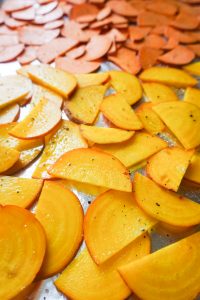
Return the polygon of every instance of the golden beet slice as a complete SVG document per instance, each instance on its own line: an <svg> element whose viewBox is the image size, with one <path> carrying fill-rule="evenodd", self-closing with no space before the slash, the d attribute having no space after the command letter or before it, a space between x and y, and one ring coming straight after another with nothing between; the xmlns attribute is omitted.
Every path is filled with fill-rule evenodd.
<svg viewBox="0 0 200 300"><path fill-rule="evenodd" d="M141 122L129 104L127 103L126 96L122 94L118 93L106 97L102 102L100 108L100 109L104 116L109 120L116 126L123 129L130 130L138 130L143 128L143 126Z"/></svg>
<svg viewBox="0 0 200 300"><path fill-rule="evenodd" d="M185 178L192 181L196 183L200 183L200 171L199 173L200 167L200 153L198 152L196 153L195 153L191 159L190 165L189 166L184 177Z"/></svg>
<svg viewBox="0 0 200 300"><path fill-rule="evenodd" d="M38 164L33 174L34 179L35 178L39 178L46 179L53 177L49 175L48 170L63 154L71 150L78 148L87 148L87 144L85 140L82 138L78 125L72 122L63 120L60 127L59 128L50 138L48 142L47 142L43 152Z"/></svg>
<svg viewBox="0 0 200 300"><path fill-rule="evenodd" d="M184 99L182 99L186 102L188 102L198 106L200 109L200 90L198 89L193 88L189 87L186 90L184 95Z"/></svg>
<svg viewBox="0 0 200 300"><path fill-rule="evenodd" d="M168 86L160 83L152 82L150 83L143 83L142 87L143 87L145 95L148 101L155 103L165 102L172 101L177 101L178 99L177 95L176 94L171 87Z"/></svg>
<svg viewBox="0 0 200 300"><path fill-rule="evenodd" d="M163 248L147 256L129 264L123 266L119 268L120 273L127 284L139 298L146 300L165 300L172 299L181 300L196 299L199 293L200 271L199 255L200 237L200 232L192 235L173 244Z"/></svg>
<svg viewBox="0 0 200 300"><path fill-rule="evenodd" d="M155 220L144 213L136 204L133 193L127 193L111 190L109 190L96 198L87 211L84 222L84 238L88 249L93 259L98 265L103 263L123 249L143 233L149 230L156 224Z"/></svg>
<svg viewBox="0 0 200 300"><path fill-rule="evenodd" d="M0 230L1 234L0 245L1 252L0 259L0 299L10 299L16 296L23 289L33 281L42 264L45 252L46 242L44 230L33 214L23 208L15 206L9 205L7 206L0 206Z"/></svg>
<svg viewBox="0 0 200 300"><path fill-rule="evenodd" d="M126 167L130 167L134 165L139 163L152 155L163 149L167 147L168 144L163 140L156 136L153 136L147 133L143 132L137 132L132 138L127 141L118 144L96 145L97 149L100 149L113 155L119 159Z"/></svg>
<svg viewBox="0 0 200 300"><path fill-rule="evenodd" d="M33 85L33 92L32 96L31 103L30 103L32 107L33 107L38 104L41 99L44 98L49 101L53 102L54 104L58 105L59 108L61 108L63 103L63 97L49 89L38 85Z"/></svg>
<svg viewBox="0 0 200 300"><path fill-rule="evenodd" d="M100 266L97 266L92 259L86 247L62 273L55 282L56 287L67 296L74 299L85 300L100 300L104 299L109 300L119 300L127 298L130 294L130 290L124 282L117 271L117 268L132 261L136 260L148 254L150 250L150 240L148 235L144 234L125 248L114 257L107 262Z"/></svg>
<svg viewBox="0 0 200 300"><path fill-rule="evenodd" d="M83 137L90 141L94 143L102 144L115 143L119 143L125 141L129 139L134 135L134 131L127 131L115 128L109 128L99 127L84 125L80 125L80 130Z"/></svg>
<svg viewBox="0 0 200 300"><path fill-rule="evenodd" d="M28 68L28 74L33 81L34 82L42 85L58 93L64 97L68 97L68 96L75 88L77 83L76 79L73 75L62 70L51 67L47 65L40 65L38 66L31 66L30 71Z"/></svg>
<svg viewBox="0 0 200 300"><path fill-rule="evenodd" d="M51 167L49 173L55 177L73 180L100 186L129 192L132 191L132 187L130 177L128 171L120 161L116 158L109 154L91 149L80 148L80 149L71 150L58 159L56 163Z"/></svg>
<svg viewBox="0 0 200 300"><path fill-rule="evenodd" d="M79 87L84 87L94 85L100 85L108 81L110 76L108 72L102 72L100 73L82 74L75 74L76 79Z"/></svg>
<svg viewBox="0 0 200 300"><path fill-rule="evenodd" d="M36 209L36 217L42 225L45 231L47 239L47 252L41 269L39 273L39 278L44 278L49 277L57 273L67 265L76 253L82 240L83 222L83 211L80 203L77 197L69 190L53 182L45 181Z"/></svg>
<svg viewBox="0 0 200 300"><path fill-rule="evenodd" d="M152 108L159 116L166 125L178 139L185 148L189 149L197 147L200 143L200 108L195 105L183 101L177 102L171 102L161 103L157 105L152 107Z"/></svg>
<svg viewBox="0 0 200 300"><path fill-rule="evenodd" d="M190 159L191 159L194 152L193 150L186 151L182 149L177 147L167 148L162 150L154 155L148 160L147 167L147 172L150 177L157 183L162 186L170 190L177 191L187 169L190 163Z"/></svg>
<svg viewBox="0 0 200 300"><path fill-rule="evenodd" d="M59 122L61 118L61 113L60 109L57 105L52 102L49 101L44 98L37 104L25 118L25 119L18 123L10 132L11 135L18 138L25 139L31 139L41 137L45 135L51 131Z"/></svg>
<svg viewBox="0 0 200 300"><path fill-rule="evenodd" d="M71 119L76 121L76 122L88 124L92 124L95 120L98 114L100 107L100 105L102 101L107 88L108 87L106 87L102 85L98 86L99 85L95 85L91 86L87 86L82 88L77 89L77 91L71 96L70 101L66 101L64 109Z"/></svg>
<svg viewBox="0 0 200 300"><path fill-rule="evenodd" d="M192 63L183 67L184 70L190 73L198 76L199 74L200 76L200 62L195 62L193 63Z"/></svg>
<svg viewBox="0 0 200 300"><path fill-rule="evenodd" d="M124 94L125 97L128 103L131 105L138 101L142 96L142 88L140 83L137 77L131 74L124 72L112 70L112 71L109 72L111 79L111 84L112 86L116 91L117 92Z"/></svg>
<svg viewBox="0 0 200 300"><path fill-rule="evenodd" d="M17 161L18 160L20 155L19 151L16 150L11 148L5 147L1 145L0 146L0 173L2 173L6 171L12 167Z"/></svg>
<svg viewBox="0 0 200 300"><path fill-rule="evenodd" d="M4 124L12 122L18 119L20 111L19 105L17 104L12 104L0 110L0 124Z"/></svg>
<svg viewBox="0 0 200 300"><path fill-rule="evenodd" d="M182 70L174 68L168 67L167 68L161 67L152 67L142 72L140 76L140 79L145 82L156 82L160 83L165 84L179 88L184 87L193 86L197 84L197 80Z"/></svg>
<svg viewBox="0 0 200 300"><path fill-rule="evenodd" d="M6 176L0 176L0 204L3 205L14 205L19 206L25 208L30 206L34 201L42 188L42 181L40 180L25 178Z"/></svg>
<svg viewBox="0 0 200 300"><path fill-rule="evenodd" d="M134 186L135 190L136 200L138 204L146 213L160 221L164 222L168 224L183 227L187 227L198 224L200 223L200 204L196 203L189 199L167 190L161 187L148 178L138 173L135 176L135 181Z"/></svg>

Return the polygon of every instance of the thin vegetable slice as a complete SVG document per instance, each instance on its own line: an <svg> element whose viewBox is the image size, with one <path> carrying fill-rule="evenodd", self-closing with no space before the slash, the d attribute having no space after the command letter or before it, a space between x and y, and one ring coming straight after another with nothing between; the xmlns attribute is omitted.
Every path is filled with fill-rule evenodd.
<svg viewBox="0 0 200 300"><path fill-rule="evenodd" d="M169 102L161 103L157 105L152 107L152 108L159 116L167 126L178 139L186 149L196 148L200 143L200 134L199 136L200 128L200 108L193 104L182 101L177 102Z"/></svg>
<svg viewBox="0 0 200 300"><path fill-rule="evenodd" d="M158 57L159 61L163 62L167 64L176 65L182 65L190 63L195 57L195 56L194 52L190 49L184 46L179 45L170 51Z"/></svg>
<svg viewBox="0 0 200 300"><path fill-rule="evenodd" d="M199 89L191 88L189 88L191 87L187 88L184 95L184 99L183 100L187 102L191 103L198 106L200 109L200 91Z"/></svg>
<svg viewBox="0 0 200 300"><path fill-rule="evenodd" d="M82 240L83 222L83 211L80 203L77 197L69 190L53 182L46 181L45 183L36 208L36 217L42 225L45 231L47 239L47 252L41 269L38 275L39 278L44 278L49 277L57 273L67 265L76 253ZM57 201L58 197L60 201Z"/></svg>
<svg viewBox="0 0 200 300"><path fill-rule="evenodd" d="M24 49L24 45L22 44L17 44L15 45L8 46L2 47L0 49L0 61L1 63L8 62L13 60L17 57L22 53Z"/></svg>
<svg viewBox="0 0 200 300"><path fill-rule="evenodd" d="M49 89L39 85L33 85L33 89L32 96L30 104L30 106L34 107L39 103L42 98L44 98L49 101L52 102L60 108L62 107L63 101L63 97Z"/></svg>
<svg viewBox="0 0 200 300"><path fill-rule="evenodd" d="M120 273L127 284L133 290L136 295L145 300L159 300L161 299L166 300L171 299L182 300L195 299L199 293L200 270L199 257L200 235L199 231L197 233L183 239L173 244L163 248L135 262L125 265L119 268Z"/></svg>
<svg viewBox="0 0 200 300"><path fill-rule="evenodd" d="M172 101L177 101L178 99L177 95L176 94L174 90L166 85L159 83L143 83L142 87L143 87L145 95L148 101L155 103L165 102Z"/></svg>
<svg viewBox="0 0 200 300"><path fill-rule="evenodd" d="M132 190L131 180L129 174L127 170L121 162L116 158L109 154L91 149L86 149L82 148L70 151L63 155L52 167L49 172L51 176L52 175L56 177L78 181L95 185L129 192Z"/></svg>
<svg viewBox="0 0 200 300"><path fill-rule="evenodd" d="M128 297L131 292L119 275L116 269L123 265L149 254L150 246L150 240L148 236L144 234L133 242L117 255L101 266L97 266L92 259L87 249L84 249L79 255L63 272L55 282L56 287L67 296L75 299L84 300L92 300L94 299L99 300L104 299L111 300L115 299L116 300L124 299ZM113 291L115 291L115 295L113 295ZM84 287L87 286L87 289Z"/></svg>
<svg viewBox="0 0 200 300"><path fill-rule="evenodd" d="M115 125L120 128L130 130L138 130L143 128L143 126L141 122L129 104L127 103L125 95L118 93L106 97L101 104L100 109L104 116L109 120Z"/></svg>
<svg viewBox="0 0 200 300"><path fill-rule="evenodd" d="M184 70L190 73L198 76L199 74L200 76L200 62L195 62L193 63L192 63L184 67Z"/></svg>
<svg viewBox="0 0 200 300"><path fill-rule="evenodd" d="M96 35L98 36L93 36L88 43L86 47L86 53L85 58L87 61L91 61L96 60L102 57L107 53L111 46L112 42L112 40L106 36L104 35Z"/></svg>
<svg viewBox="0 0 200 300"><path fill-rule="evenodd" d="M46 179L53 177L49 175L48 170L63 154L71 150L78 148L84 148L88 147L86 142L82 137L80 133L78 125L72 122L63 120L61 125L57 131L50 138L46 145L42 155L36 168L33 174L34 179L35 178L39 178Z"/></svg>
<svg viewBox="0 0 200 300"><path fill-rule="evenodd" d="M150 177L157 183L162 186L170 190L177 191L187 169L190 163L190 159L191 159L194 152L193 150L187 151L177 147L167 148L162 150L153 156L148 160L147 167L147 172Z"/></svg>
<svg viewBox="0 0 200 300"><path fill-rule="evenodd" d="M98 61L84 61L82 57L79 59L73 59L69 57L60 57L55 60L56 67L68 72L80 74L85 73L85 74L90 73L95 71L99 68L101 63Z"/></svg>
<svg viewBox="0 0 200 300"><path fill-rule="evenodd" d="M10 299L14 297L23 289L33 281L41 266L45 254L46 242L45 235L42 227L33 214L23 208L15 206L9 205L0 207L0 217L1 221L0 226L1 237L0 244L1 253L0 258L0 268L1 272L0 281L0 299Z"/></svg>
<svg viewBox="0 0 200 300"><path fill-rule="evenodd" d="M6 147L5 147L1 145L0 148L0 158L1 156L0 165L0 173L2 173L6 171L10 168L16 163L19 158L20 154L17 150Z"/></svg>
<svg viewBox="0 0 200 300"><path fill-rule="evenodd" d="M190 165L189 166L184 177L185 178L194 182L200 184L200 171L199 173L200 167L200 155L198 151L197 153L195 153L191 159Z"/></svg>
<svg viewBox="0 0 200 300"><path fill-rule="evenodd" d="M109 79L109 73L107 72L100 72L102 73L85 74L75 74L75 76L77 80L78 86L81 87L89 86L94 85L100 85L108 81Z"/></svg>
<svg viewBox="0 0 200 300"><path fill-rule="evenodd" d="M20 109L18 104L12 104L8 106L7 106L4 108L0 110L0 124L4 124L13 122L13 121L17 120L18 117L20 112Z"/></svg>
<svg viewBox="0 0 200 300"><path fill-rule="evenodd" d="M14 205L19 206L25 208L30 206L34 201L42 188L42 181L33 179L5 176L0 176L0 204L3 205Z"/></svg>
<svg viewBox="0 0 200 300"><path fill-rule="evenodd" d="M49 42L59 36L60 30L58 29L50 30L46 30L41 27L37 26L24 26L20 28L19 28L18 32L19 36L19 41L24 44L33 46L42 45Z"/></svg>
<svg viewBox="0 0 200 300"><path fill-rule="evenodd" d="M183 227L187 227L195 225L200 223L200 204L196 203L189 199L167 190L161 187L154 182L150 179L138 173L135 176L134 184L136 200L139 206L149 215L154 218L158 220L166 223L172 225Z"/></svg>

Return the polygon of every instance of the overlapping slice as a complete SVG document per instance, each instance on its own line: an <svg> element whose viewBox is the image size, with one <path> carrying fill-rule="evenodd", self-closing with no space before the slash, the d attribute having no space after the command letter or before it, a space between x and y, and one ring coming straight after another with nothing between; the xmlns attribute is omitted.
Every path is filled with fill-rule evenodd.
<svg viewBox="0 0 200 300"><path fill-rule="evenodd" d="M63 97L49 89L38 85L34 85L33 88L33 92L31 102L31 106L33 107L37 104L38 104L41 99L44 98L49 101L53 102L54 104L58 105L59 108L63 107L62 106L63 101Z"/></svg>
<svg viewBox="0 0 200 300"><path fill-rule="evenodd" d="M45 252L46 244L45 234L42 227L33 214L23 208L9 205L7 206L0 206L0 234L1 232L0 247L0 295L0 299L11 299L16 296L19 292L31 283L34 279L42 264Z"/></svg>
<svg viewBox="0 0 200 300"><path fill-rule="evenodd" d="M31 66L30 70L28 70L28 73L30 77L34 82L42 85L58 93L64 97L68 97L69 94L75 89L77 82L75 77L71 74L59 69L53 68L47 65L40 65L38 66Z"/></svg>
<svg viewBox="0 0 200 300"><path fill-rule="evenodd" d="M65 267L73 257L77 251L82 240L83 222L83 211L80 203L77 197L69 190L53 182L46 181L45 183L36 208L36 217L44 227L47 239L47 250L42 267L39 273L39 278L44 278L49 277L57 273Z"/></svg>
<svg viewBox="0 0 200 300"><path fill-rule="evenodd" d="M200 153L198 152L196 153L195 153L191 159L190 165L189 166L184 177L185 178L194 182L200 184L200 171L199 173L200 167Z"/></svg>
<svg viewBox="0 0 200 300"><path fill-rule="evenodd" d="M20 155L19 151L16 150L11 148L5 147L1 145L0 146L0 173L2 173L6 171L12 167L17 161L18 160Z"/></svg>
<svg viewBox="0 0 200 300"><path fill-rule="evenodd" d="M102 85L98 86L99 85L94 85L92 86L88 86L81 88L77 89L77 90L72 96L69 101L65 102L65 106L64 108L66 112L70 117L72 119L80 123L91 124L94 122L98 114L100 106L107 88L107 87Z"/></svg>
<svg viewBox="0 0 200 300"><path fill-rule="evenodd" d="M192 63L184 67L184 70L190 73L198 76L199 74L200 76L200 62L194 62L196 63Z"/></svg>
<svg viewBox="0 0 200 300"><path fill-rule="evenodd" d="M189 199L167 190L161 187L155 183L150 179L138 173L135 175L135 179L134 186L135 190L136 200L138 204L146 213L160 221L164 222L168 224L183 227L187 227L198 224L200 223L200 204L196 203Z"/></svg>
<svg viewBox="0 0 200 300"><path fill-rule="evenodd" d="M33 174L34 179L35 178L40 178L47 179L53 177L49 175L48 171L49 167L53 165L63 154L71 150L78 148L84 148L88 147L86 142L82 137L80 133L78 125L72 122L63 120L60 127L59 128L50 138L46 145L42 155L38 164Z"/></svg>
<svg viewBox="0 0 200 300"><path fill-rule="evenodd" d="M102 264L121 250L123 249L143 233L149 230L156 224L155 220L145 214L136 204L133 193L127 193L111 190L110 190L98 196L95 201L91 204L86 214L84 224L84 236L87 247L94 261L98 264Z"/></svg>
<svg viewBox="0 0 200 300"><path fill-rule="evenodd" d="M100 144L117 143L123 142L129 139L134 135L134 131L127 131L115 128L109 128L99 127L84 125L80 125L80 130L83 137L90 141L94 143Z"/></svg>
<svg viewBox="0 0 200 300"><path fill-rule="evenodd" d="M143 126L141 122L129 104L127 103L126 96L122 94L118 93L117 94L113 94L106 97L101 104L100 109L104 116L109 120L115 125L120 128L130 130L138 130L143 128Z"/></svg>
<svg viewBox="0 0 200 300"><path fill-rule="evenodd" d="M18 119L19 115L20 109L18 104L12 104L8 106L7 106L4 108L0 110L0 124L4 124L12 122Z"/></svg>
<svg viewBox="0 0 200 300"><path fill-rule="evenodd" d="M55 282L56 287L65 294L65 295L74 299L85 300L99 300L103 299L112 300L119 300L127 298L131 292L122 279L117 271L117 268L123 265L149 254L150 248L150 240L147 234L142 235L107 262L100 266L97 266L91 257L87 249L84 249L74 261L65 269Z"/></svg>
<svg viewBox="0 0 200 300"><path fill-rule="evenodd" d="M165 300L172 299L181 300L196 299L199 293L200 271L199 255L200 239L200 231L173 244L159 250L139 260L123 266L119 268L120 273L127 284L139 298L146 300Z"/></svg>
<svg viewBox="0 0 200 300"><path fill-rule="evenodd" d="M172 101L177 101L178 99L178 98L175 92L168 86L160 83L152 82L150 83L143 83L142 87L143 87L145 95L148 101L155 103L165 102Z"/></svg>
<svg viewBox="0 0 200 300"><path fill-rule="evenodd" d="M109 79L109 73L107 72L101 72L101 73L83 74L75 74L77 81L79 87L83 87L93 85L100 85L108 81Z"/></svg>
<svg viewBox="0 0 200 300"><path fill-rule="evenodd" d="M80 149L71 150L62 156L51 168L49 172L51 176L52 175L56 177L78 181L95 185L129 192L132 191L132 187L130 178L128 170L124 166L118 159L109 154L91 149L80 148Z"/></svg>
<svg viewBox="0 0 200 300"><path fill-rule="evenodd" d="M153 156L148 160L147 167L147 172L150 177L157 183L162 186L170 190L177 191L187 169L190 163L190 161L194 152L193 150L186 151L182 149L177 147L167 148L162 150Z"/></svg>
<svg viewBox="0 0 200 300"><path fill-rule="evenodd" d="M33 179L16 177L4 176L0 176L0 204L3 205L14 205L19 206L25 208L30 206L36 198L38 195L42 187L42 181Z"/></svg>
<svg viewBox="0 0 200 300"><path fill-rule="evenodd" d="M61 112L59 106L50 101L49 101L44 98L45 99L41 99L39 103L34 107L27 117L15 126L10 132L12 136L24 139L31 139L40 137L45 135L51 131L59 122L61 118Z"/></svg>
<svg viewBox="0 0 200 300"><path fill-rule="evenodd" d="M143 132L138 132L140 133L135 133L135 134L132 138L125 142L118 144L98 145L97 148L109 153L113 155L119 159L126 167L130 167L141 162L142 161L161 150L167 147L167 143L163 140L156 136L153 136L147 133Z"/></svg>
<svg viewBox="0 0 200 300"><path fill-rule="evenodd" d="M200 109L200 91L199 89L191 88L190 87L186 89L184 96L184 101L191 103L198 106Z"/></svg>
<svg viewBox="0 0 200 300"><path fill-rule="evenodd" d="M124 72L112 70L112 71L109 72L111 79L111 83L112 87L116 90L116 92L122 93L125 97L126 101L131 105L138 101L142 96L142 90L141 85L137 77L131 74Z"/></svg>
<svg viewBox="0 0 200 300"><path fill-rule="evenodd" d="M178 139L186 149L196 148L200 143L200 134L199 136L200 128L200 108L193 104L182 101L178 102L169 102L161 103L157 105L152 107L152 108L159 116L167 126Z"/></svg>
<svg viewBox="0 0 200 300"><path fill-rule="evenodd" d="M140 79L145 82L156 82L161 83L180 88L183 87L193 86L197 84L197 80L182 70L169 67L168 68L160 67L152 67L142 72L140 76Z"/></svg>

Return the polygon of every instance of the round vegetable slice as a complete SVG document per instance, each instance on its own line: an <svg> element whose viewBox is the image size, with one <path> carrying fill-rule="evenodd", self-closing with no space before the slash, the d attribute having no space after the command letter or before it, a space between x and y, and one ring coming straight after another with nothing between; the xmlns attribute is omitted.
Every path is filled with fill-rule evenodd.
<svg viewBox="0 0 200 300"><path fill-rule="evenodd" d="M148 101L155 103L165 102L170 101L177 101L178 99L178 98L174 90L168 86L160 83L151 82L153 83L143 83L142 87L143 87L145 95Z"/></svg>
<svg viewBox="0 0 200 300"><path fill-rule="evenodd" d="M182 65L190 63L195 57L195 56L194 52L190 49L184 46L180 46L180 45L170 51L158 57L159 61L169 64Z"/></svg>
<svg viewBox="0 0 200 300"><path fill-rule="evenodd" d="M106 36L104 35L96 35L98 36L93 36L88 43L86 47L86 51L85 60L90 61L96 60L100 58L106 54L110 48L112 43L112 40Z"/></svg>
<svg viewBox="0 0 200 300"><path fill-rule="evenodd" d="M2 173L6 171L10 168L16 163L19 158L20 154L17 150L2 146L0 146L0 158L1 156L0 165L0 173Z"/></svg>
<svg viewBox="0 0 200 300"><path fill-rule="evenodd" d="M10 299L17 295L20 291L30 284L34 279L42 264L45 252L46 242L44 230L33 214L23 208L8 205L10 206L0 206L0 217L1 221L0 226L1 237L0 244L1 253L0 258L0 268L1 272L0 281L0 299Z"/></svg>
<svg viewBox="0 0 200 300"><path fill-rule="evenodd" d="M6 62L10 61L14 59L19 55L21 54L24 49L24 45L22 44L17 44L15 45L3 47L0 48L0 62Z"/></svg>
<svg viewBox="0 0 200 300"><path fill-rule="evenodd" d="M90 73L95 71L100 67L101 63L98 61L85 61L82 57L79 59L73 59L69 57L60 57L55 60L56 67L63 70L68 72L80 74L84 73L85 74Z"/></svg>

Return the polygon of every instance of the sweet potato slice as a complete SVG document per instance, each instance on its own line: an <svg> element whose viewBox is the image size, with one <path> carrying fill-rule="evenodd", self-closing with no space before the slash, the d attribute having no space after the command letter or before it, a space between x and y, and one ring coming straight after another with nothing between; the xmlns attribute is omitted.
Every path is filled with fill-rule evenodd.
<svg viewBox="0 0 200 300"><path fill-rule="evenodd" d="M143 103L136 109L136 113L143 125L147 132L148 132L153 135L161 132L164 130L165 126L161 119L158 116L152 109L152 103Z"/></svg>
<svg viewBox="0 0 200 300"><path fill-rule="evenodd" d="M42 188L42 181L33 179L5 176L0 176L0 204L3 205L14 205L19 206L25 208L30 206L34 201Z"/></svg>
<svg viewBox="0 0 200 300"><path fill-rule="evenodd" d="M152 82L153 83L143 83L142 87L143 87L145 95L148 101L155 103L165 102L172 101L177 101L178 99L177 95L176 94L173 89L165 85L160 83L156 83Z"/></svg>
<svg viewBox="0 0 200 300"><path fill-rule="evenodd" d="M20 109L18 104L12 104L0 110L0 124L4 124L12 122L16 120L17 120L17 119L19 115Z"/></svg>
<svg viewBox="0 0 200 300"><path fill-rule="evenodd" d="M161 103L152 107L152 109L156 112L166 125L178 139L186 149L196 148L200 143L200 134L199 136L200 128L200 108L193 104L182 101L178 102L179 101L169 102Z"/></svg>
<svg viewBox="0 0 200 300"><path fill-rule="evenodd" d="M101 65L100 61L85 61L82 57L79 59L73 59L69 57L60 57L55 60L56 67L68 72L81 74L84 73L86 74L89 73L96 71L100 66Z"/></svg>
<svg viewBox="0 0 200 300"><path fill-rule="evenodd" d="M176 17L171 23L170 25L174 26L176 28L183 30L193 30L197 28L199 24L199 22L198 18L194 15L188 14L189 13L180 12Z"/></svg>
<svg viewBox="0 0 200 300"><path fill-rule="evenodd" d="M189 166L185 174L184 178L185 178L196 183L200 184L200 172L199 174L200 166L200 155L198 151L197 153L195 153L191 159L190 165Z"/></svg>
<svg viewBox="0 0 200 300"><path fill-rule="evenodd" d="M131 182L129 174L127 170L121 162L116 158L109 154L91 149L80 148L78 149L72 150L63 155L51 168L49 172L51 176L52 175L56 177L78 181L95 185L129 192L132 190Z"/></svg>
<svg viewBox="0 0 200 300"><path fill-rule="evenodd" d="M196 63L192 63L184 67L184 70L190 73L198 76L199 74L200 76L200 62L194 62Z"/></svg>
<svg viewBox="0 0 200 300"><path fill-rule="evenodd" d="M128 103L131 105L137 102L142 96L142 90L141 85L139 81L136 76L130 74L125 72L115 71L113 70L109 72L111 79L111 84L112 86L116 91L117 92L124 94L125 97Z"/></svg>
<svg viewBox="0 0 200 300"><path fill-rule="evenodd" d="M150 246L150 240L148 235L144 234L133 242L117 255L101 266L97 266L92 259L86 247L80 254L63 272L55 282L56 287L67 296L73 297L74 299L85 300L100 300L102 299L113 300L113 292L114 290L116 300L126 299L131 292L119 275L116 269L121 266L149 254ZM84 287L87 286L87 289Z"/></svg>
<svg viewBox="0 0 200 300"><path fill-rule="evenodd" d="M42 98L44 98L49 101L52 102L60 108L62 107L63 101L63 97L49 89L39 85L33 85L33 89L32 96L30 104L30 106L35 107L35 105L37 105Z"/></svg>
<svg viewBox="0 0 200 300"><path fill-rule="evenodd" d="M95 86L88 86L81 88L77 89L77 90L72 96L69 101L65 102L64 111L68 114L71 119L76 121L76 122L88 124L92 124L95 120L98 114L100 107L101 102L102 104L103 98L107 88L106 87L101 85L102 86L93 85Z"/></svg>
<svg viewBox="0 0 200 300"><path fill-rule="evenodd" d="M12 17L17 20L29 21L33 21L35 17L35 8L33 7L31 7L29 8L15 12L12 13Z"/></svg>
<svg viewBox="0 0 200 300"><path fill-rule="evenodd" d="M80 125L81 135L82 133L83 137L92 142L99 144L118 143L126 141L129 139L134 135L134 131L127 131L115 128L109 128L90 126L84 125Z"/></svg>
<svg viewBox="0 0 200 300"><path fill-rule="evenodd" d="M40 65L38 66L31 66L30 70L28 70L28 73L30 77L34 82L42 85L56 92L64 97L68 97L69 94L75 89L76 85L77 84L76 79L73 75L66 72L62 70L53 68L47 65Z"/></svg>
<svg viewBox="0 0 200 300"><path fill-rule="evenodd" d="M0 299L11 299L15 296L33 281L41 266L45 254L46 242L45 235L42 227L32 213L27 210L16 206L9 205L0 207L0 217L1 221L0 226L1 237L0 244L1 253L0 258L1 282L0 295Z"/></svg>
<svg viewBox="0 0 200 300"><path fill-rule="evenodd" d="M194 299L198 296L199 292L200 271L199 256L200 234L198 231L197 233L183 239L173 244L163 248L137 261L123 266L119 268L120 273L127 284L139 298L146 300L163 300L172 299L181 300Z"/></svg>
<svg viewBox="0 0 200 300"><path fill-rule="evenodd" d="M52 177L48 174L48 169L65 153L71 150L78 148L84 148L88 147L86 142L82 137L80 133L78 125L72 122L63 120L61 125L60 127L56 132L56 133L51 136L48 142L47 142L42 155L36 168L33 174L33 178L38 178L47 179Z"/></svg>
<svg viewBox="0 0 200 300"><path fill-rule="evenodd" d="M49 277L57 273L67 265L76 253L82 240L83 222L83 211L80 203L78 199L71 191L53 182L45 181L36 209L36 217L42 225L45 231L47 239L47 252L41 269L38 275L39 279Z"/></svg>
<svg viewBox="0 0 200 300"><path fill-rule="evenodd" d="M107 72L101 72L101 73L83 74L75 74L77 81L79 87L84 87L94 85L100 85L108 81L109 79L109 73Z"/></svg>
<svg viewBox="0 0 200 300"><path fill-rule="evenodd" d="M161 187L154 182L150 179L138 173L135 176L134 186L136 199L139 206L149 215L154 218L158 220L166 223L172 225L183 227L187 227L195 225L200 223L200 204L196 203L189 199L167 190Z"/></svg>
<svg viewBox="0 0 200 300"><path fill-rule="evenodd" d="M189 165L191 159L194 152L193 150L187 151L177 147L173 147L171 148L167 148L162 150L153 156L148 160L147 167L147 173L155 182L164 187L170 190L177 191L187 169Z"/></svg>
<svg viewBox="0 0 200 300"><path fill-rule="evenodd" d="M22 53L24 49L24 45L22 44L18 44L9 46L1 47L0 50L0 63L8 62L13 60L17 57Z"/></svg>
<svg viewBox="0 0 200 300"><path fill-rule="evenodd" d="M19 37L19 41L24 44L33 46L42 45L49 42L59 36L60 31L59 29L49 30L45 30L44 28L37 26L24 26L18 29Z"/></svg>
<svg viewBox="0 0 200 300"><path fill-rule="evenodd" d="M129 33L129 36L132 41L136 41L144 39L151 31L151 27L144 27L134 26L130 26L128 29Z"/></svg>
<svg viewBox="0 0 200 300"><path fill-rule="evenodd" d="M43 5L40 5L37 10L37 15L44 15L51 12L53 10L57 7L58 3L56 1L52 1L48 3Z"/></svg>
<svg viewBox="0 0 200 300"><path fill-rule="evenodd" d="M141 47L141 49L139 49L139 57L140 63L143 69L146 69L151 67L155 65L156 64L159 57L163 52L163 51L159 49L153 48L150 47L145 45L147 43L145 42L144 46Z"/></svg>
<svg viewBox="0 0 200 300"><path fill-rule="evenodd" d="M5 147L1 145L0 148L0 158L1 156L0 165L0 173L2 173L6 171L10 168L16 163L19 158L20 154L17 150L6 147Z"/></svg>
<svg viewBox="0 0 200 300"><path fill-rule="evenodd" d="M18 123L10 132L11 135L18 138L27 139L31 139L40 137L45 135L51 131L59 122L61 118L61 113L60 109L57 105L52 102L49 101L44 98L39 102L25 118L25 119Z"/></svg>
<svg viewBox="0 0 200 300"><path fill-rule="evenodd" d="M86 50L85 47L86 49L85 45L80 45L82 46L77 46L77 47L72 49L66 53L67 57L72 58L70 59L75 59L79 58L84 55Z"/></svg>
<svg viewBox="0 0 200 300"><path fill-rule="evenodd" d="M155 220L145 214L137 205L134 198L134 194L121 192L112 190L109 190L96 198L87 211L84 222L84 238L88 249L94 261L98 264L102 264L123 249L138 237L150 229L156 224Z"/></svg>
<svg viewBox="0 0 200 300"><path fill-rule="evenodd" d="M161 62L172 65L182 65L190 63L195 57L195 56L194 52L190 49L184 46L179 45L170 51L162 55L158 58Z"/></svg>
<svg viewBox="0 0 200 300"><path fill-rule="evenodd" d="M149 10L156 13L165 15L170 16L172 16L176 14L178 7L174 4L170 2L168 2L155 1L147 3L147 7L146 5L147 10Z"/></svg>
<svg viewBox="0 0 200 300"><path fill-rule="evenodd" d="M147 133L141 132L138 133L135 133L135 134L132 138L125 142L119 144L97 145L98 149L100 149L113 155L119 159L126 167L130 167L137 164L166 147L167 147L167 143L163 140L156 136L153 136Z"/></svg>
<svg viewBox="0 0 200 300"><path fill-rule="evenodd" d="M184 101L187 102L191 103L199 107L200 109L200 90L198 89L188 87L185 92L184 97Z"/></svg>
<svg viewBox="0 0 200 300"><path fill-rule="evenodd" d="M107 6L111 8L111 10L117 14L127 17L134 17L138 15L138 11L129 3L123 0L119 2L118 2L115 0L111 0L107 2Z"/></svg>
<svg viewBox="0 0 200 300"><path fill-rule="evenodd" d="M180 87L184 87L193 86L197 84L197 80L185 72L181 70L169 67L170 68L157 67L153 67L151 68L146 70L141 73L140 78L142 81L147 82L154 82L161 83L180 88Z"/></svg>
<svg viewBox="0 0 200 300"><path fill-rule="evenodd" d="M96 60L102 57L107 53L111 46L112 42L112 40L108 37L105 35L98 35L91 37L91 38L86 47L86 51L85 60L90 61Z"/></svg>
<svg viewBox="0 0 200 300"><path fill-rule="evenodd" d="M143 126L141 122L129 104L127 103L126 96L122 94L118 93L117 94L113 94L104 98L104 99L101 104L100 109L104 116L109 120L115 125L120 128L128 130L138 130L143 128Z"/></svg>
<svg viewBox="0 0 200 300"><path fill-rule="evenodd" d="M30 7L34 4L34 1L32 0L21 0L16 2L13 0L8 0L7 2L3 3L2 9L7 12L9 13L20 10L23 10Z"/></svg>

